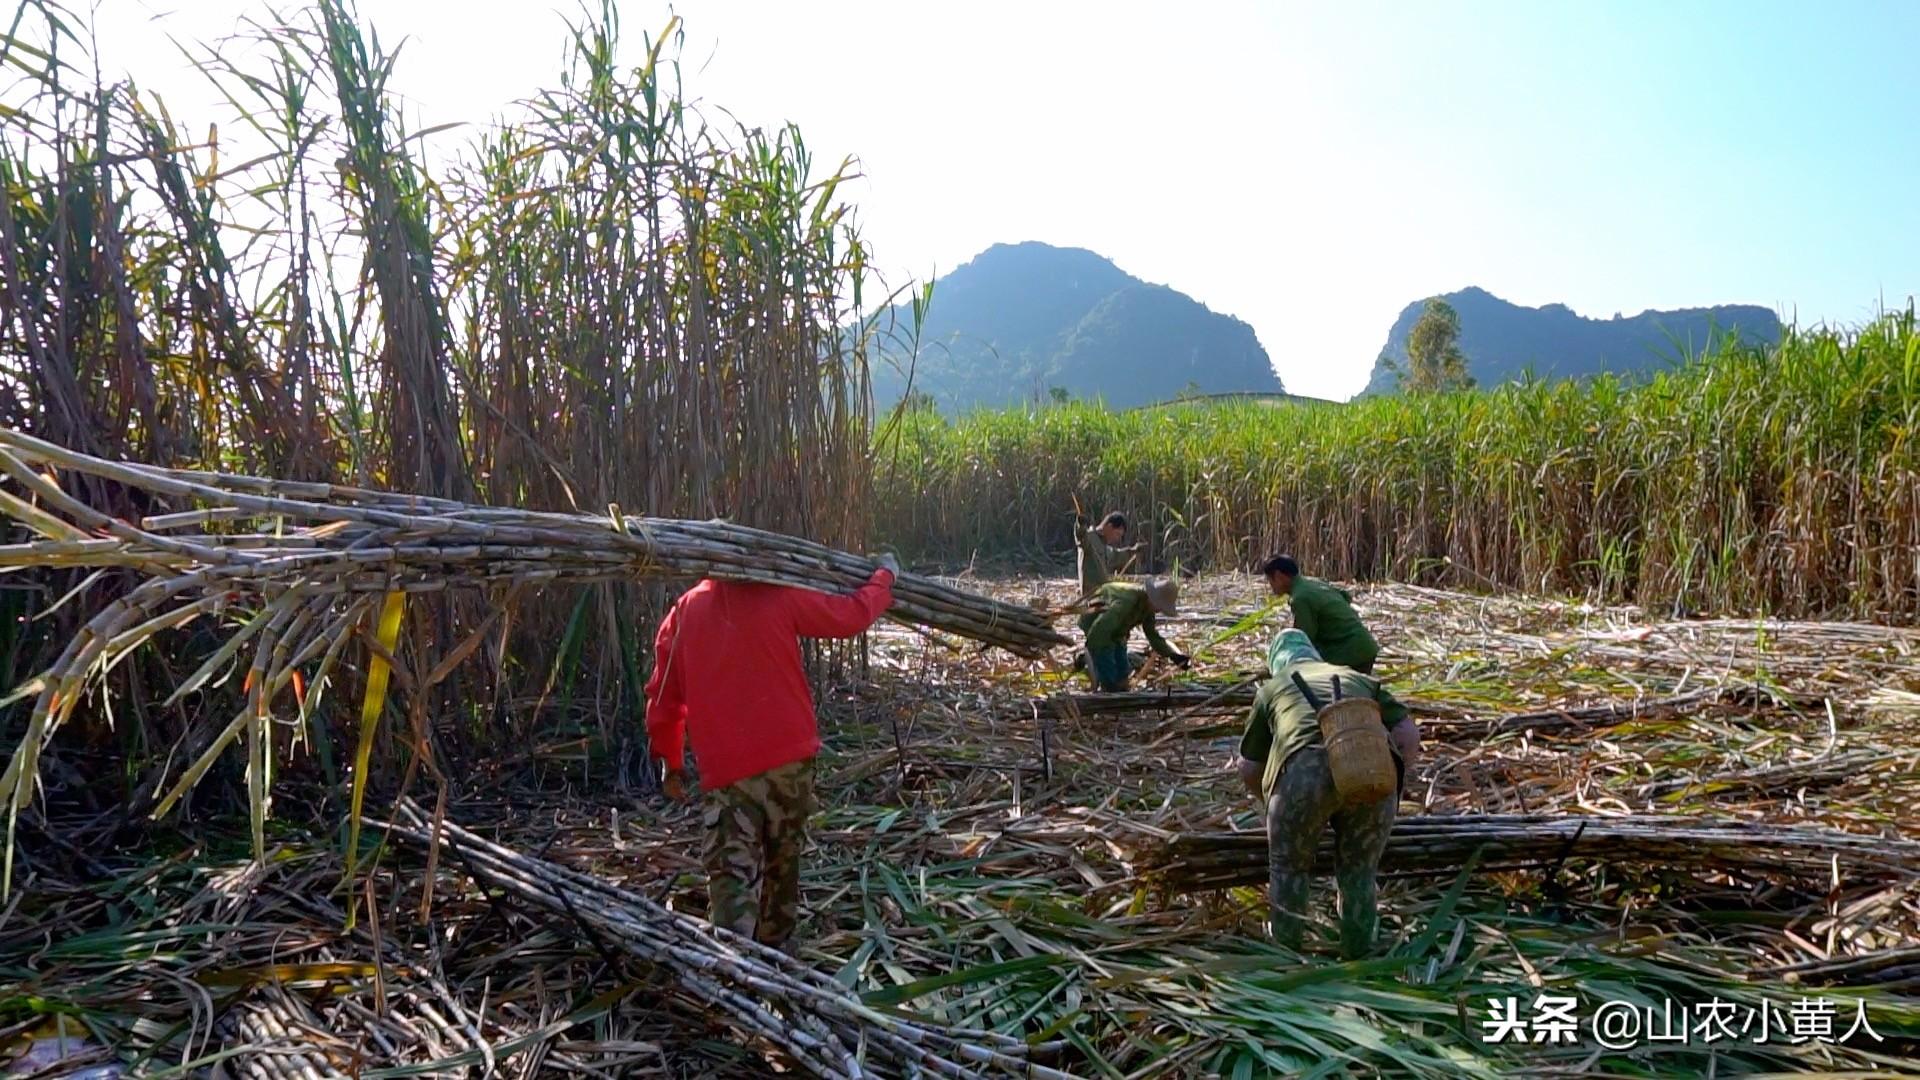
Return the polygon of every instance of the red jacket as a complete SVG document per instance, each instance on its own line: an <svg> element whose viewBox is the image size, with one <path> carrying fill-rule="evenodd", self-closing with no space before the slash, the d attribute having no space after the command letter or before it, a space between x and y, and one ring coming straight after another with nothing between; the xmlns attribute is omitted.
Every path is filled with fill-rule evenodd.
<svg viewBox="0 0 1920 1080"><path fill-rule="evenodd" d="M690 740L704 790L713 790L817 754L820 744L813 702L802 665L798 638L849 638L868 629L891 604L892 573L882 568L850 596L833 596L795 587L704 579L675 602L656 634L654 670L647 687L646 723L652 754L676 770L683 765L686 742Z"/></svg>

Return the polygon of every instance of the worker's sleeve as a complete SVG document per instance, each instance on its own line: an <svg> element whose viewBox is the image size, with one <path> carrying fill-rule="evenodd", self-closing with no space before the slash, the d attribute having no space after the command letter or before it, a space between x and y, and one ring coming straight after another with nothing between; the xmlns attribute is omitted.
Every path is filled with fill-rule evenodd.
<svg viewBox="0 0 1920 1080"><path fill-rule="evenodd" d="M1142 624L1143 633L1151 648L1162 657L1173 659L1180 655L1158 632L1155 620L1150 614Z"/></svg>
<svg viewBox="0 0 1920 1080"><path fill-rule="evenodd" d="M1248 714L1247 726L1239 745L1239 755L1242 759L1258 762L1265 762L1270 754L1273 738L1270 716L1270 705L1265 695L1258 695Z"/></svg>
<svg viewBox="0 0 1920 1080"><path fill-rule="evenodd" d="M675 645L678 632L677 606L664 618L656 635L654 667L645 690L647 702L645 721L652 756L664 761L671 771L684 768L686 709L684 691L683 665L676 662Z"/></svg>
<svg viewBox="0 0 1920 1080"><path fill-rule="evenodd" d="M787 597L794 631L800 636L814 638L850 638L867 630L892 603L891 588L894 578L891 572L883 568L875 571L867 583L848 596L835 596L797 588L789 589Z"/></svg>

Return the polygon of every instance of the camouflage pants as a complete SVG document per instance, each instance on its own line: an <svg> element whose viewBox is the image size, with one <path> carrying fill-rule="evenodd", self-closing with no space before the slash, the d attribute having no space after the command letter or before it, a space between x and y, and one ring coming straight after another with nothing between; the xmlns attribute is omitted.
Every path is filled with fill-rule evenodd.
<svg viewBox="0 0 1920 1080"><path fill-rule="evenodd" d="M708 875L709 921L776 948L786 944L798 921L800 856L806 840L805 826L814 808L814 762L810 759L786 765L706 794L704 813L705 839L702 856Z"/></svg>
<svg viewBox="0 0 1920 1080"><path fill-rule="evenodd" d="M1377 924L1377 868L1396 815L1398 797L1392 794L1374 803L1351 807L1341 806L1324 747L1310 746L1295 753L1283 768L1268 803L1269 878L1272 934L1281 945L1299 947L1316 850L1329 821L1334 831L1342 952L1350 958L1363 956L1372 950Z"/></svg>

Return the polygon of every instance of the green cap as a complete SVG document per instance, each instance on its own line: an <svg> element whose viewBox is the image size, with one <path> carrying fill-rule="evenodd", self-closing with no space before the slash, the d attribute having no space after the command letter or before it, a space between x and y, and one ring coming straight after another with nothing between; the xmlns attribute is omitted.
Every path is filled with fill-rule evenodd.
<svg viewBox="0 0 1920 1080"><path fill-rule="evenodd" d="M1321 656L1303 630L1295 628L1288 628L1280 633L1272 640L1267 653L1267 667L1270 675L1278 676L1291 665L1310 660L1320 660Z"/></svg>

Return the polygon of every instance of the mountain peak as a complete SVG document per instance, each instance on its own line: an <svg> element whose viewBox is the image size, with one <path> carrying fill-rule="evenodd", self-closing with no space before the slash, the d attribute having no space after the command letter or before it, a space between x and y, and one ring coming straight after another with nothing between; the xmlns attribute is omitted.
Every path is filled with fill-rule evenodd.
<svg viewBox="0 0 1920 1080"><path fill-rule="evenodd" d="M1116 408L1163 401L1185 392L1280 391L1281 385L1251 328L1237 319L1216 313L1171 287L1144 283L1093 251L1026 241L994 244L936 281L914 368L913 390L931 394L940 407L951 410L1013 404L1063 391L1075 398L1102 398ZM892 355L876 365L873 380L877 404L889 406L905 392L904 357ZM905 314L896 308L897 325L907 325Z"/></svg>
<svg viewBox="0 0 1920 1080"><path fill-rule="evenodd" d="M1088 249L1076 247L1058 246L1035 240L996 242L974 257L969 263L1025 256L1036 256L1050 258L1090 259L1111 266L1111 261Z"/></svg>

